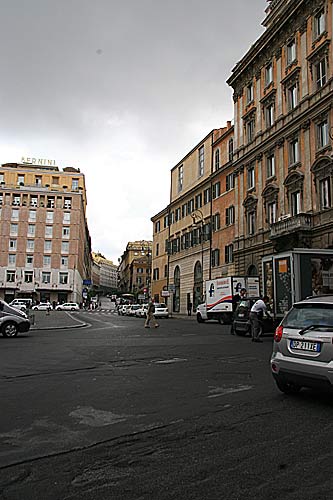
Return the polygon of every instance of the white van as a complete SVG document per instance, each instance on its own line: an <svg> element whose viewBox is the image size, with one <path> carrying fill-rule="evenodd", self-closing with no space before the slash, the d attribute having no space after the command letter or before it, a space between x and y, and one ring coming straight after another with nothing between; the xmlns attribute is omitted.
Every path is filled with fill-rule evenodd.
<svg viewBox="0 0 333 500"><path fill-rule="evenodd" d="M10 306L23 311L25 312L27 309L31 308L32 304L32 299L26 298L17 298L19 299L14 299L13 301L9 303Z"/></svg>

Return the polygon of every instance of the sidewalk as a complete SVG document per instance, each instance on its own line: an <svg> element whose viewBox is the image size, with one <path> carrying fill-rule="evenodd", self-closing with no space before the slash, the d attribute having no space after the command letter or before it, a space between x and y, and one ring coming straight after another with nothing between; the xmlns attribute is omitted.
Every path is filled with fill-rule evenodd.
<svg viewBox="0 0 333 500"><path fill-rule="evenodd" d="M66 311L59 311L51 310L50 312L44 311L35 311L29 310L29 317L31 322L31 326L30 330L48 330L70 328L77 328L82 327L87 325L87 323L81 321L75 317L75 312L74 314Z"/></svg>

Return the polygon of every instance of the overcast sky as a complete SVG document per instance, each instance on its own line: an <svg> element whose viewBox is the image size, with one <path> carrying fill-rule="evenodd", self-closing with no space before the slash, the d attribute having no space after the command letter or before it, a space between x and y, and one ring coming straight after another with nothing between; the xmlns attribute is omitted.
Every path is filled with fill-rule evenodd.
<svg viewBox="0 0 333 500"><path fill-rule="evenodd" d="M263 31L261 24L267 4L265 0L6 0L0 0L1 12L0 46L1 66L0 101L0 163L19 162L22 156L53 159L60 168L73 166L85 173L88 199L87 212L93 250L101 252L116 263L129 241L152 238L151 216L163 209L169 202L170 169L212 129L225 126L227 120L233 119L232 91L225 82L236 63Z"/></svg>

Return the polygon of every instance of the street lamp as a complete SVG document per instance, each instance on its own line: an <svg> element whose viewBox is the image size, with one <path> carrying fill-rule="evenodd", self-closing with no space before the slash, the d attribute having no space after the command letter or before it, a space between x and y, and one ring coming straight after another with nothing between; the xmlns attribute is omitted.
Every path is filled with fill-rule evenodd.
<svg viewBox="0 0 333 500"><path fill-rule="evenodd" d="M198 226L196 225L200 224L200 230L201 252L201 299L202 301L203 291L203 272L204 266L203 267L204 258L203 260L204 254L204 245L203 247L204 239L204 229L203 231L204 223L204 217L202 211L198 209L191 213L191 215L193 222L192 226ZM193 296L193 303L195 308L197 304L194 303L195 301Z"/></svg>

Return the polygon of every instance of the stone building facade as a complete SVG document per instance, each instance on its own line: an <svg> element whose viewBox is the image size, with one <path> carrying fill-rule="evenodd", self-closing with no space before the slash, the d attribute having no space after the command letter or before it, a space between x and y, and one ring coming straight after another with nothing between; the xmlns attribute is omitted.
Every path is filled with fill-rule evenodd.
<svg viewBox="0 0 333 500"><path fill-rule="evenodd" d="M0 296L8 302L15 297L28 297L36 301L64 302L69 301L82 302L82 281L91 278L91 243L86 218L86 195L84 174L74 168L64 168L61 172L57 166L47 166L27 164L10 163L0 166Z"/></svg>
<svg viewBox="0 0 333 500"><path fill-rule="evenodd" d="M151 279L152 257L152 241L141 240L140 241L128 242L125 250L120 259L118 270L118 291L122 294L131 294L136 300L139 296L147 298L151 292Z"/></svg>

